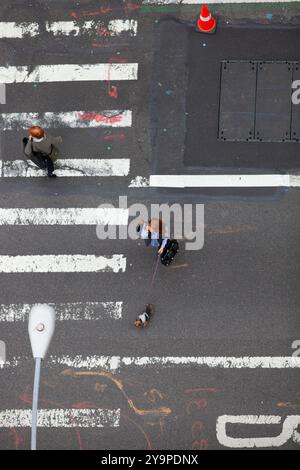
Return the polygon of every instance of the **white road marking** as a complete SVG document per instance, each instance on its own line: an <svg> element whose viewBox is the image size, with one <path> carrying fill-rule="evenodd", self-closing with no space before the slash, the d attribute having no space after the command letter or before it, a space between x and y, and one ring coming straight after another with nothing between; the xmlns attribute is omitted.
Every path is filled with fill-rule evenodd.
<svg viewBox="0 0 300 470"><path fill-rule="evenodd" d="M299 444L300 444L300 434L297 430L297 428L300 423L300 415L292 415L285 418L282 425L282 429L279 435L271 437L253 437L249 438L243 437L241 438L228 436L226 428L227 423L231 424L256 425L277 425L281 423L283 417L274 415L242 415L238 416L234 415L222 415L217 418L216 429L216 435L219 443L226 447L235 448L247 448L280 447L290 439Z"/></svg>
<svg viewBox="0 0 300 470"><path fill-rule="evenodd" d="M0 67L0 83L31 83L54 82L87 81L105 81L110 80L114 81L129 80L137 80L138 67L138 63L99 63L97 64L66 64L44 65L38 65L33 68L28 66L14 66Z"/></svg>
<svg viewBox="0 0 300 470"><path fill-rule="evenodd" d="M28 129L34 123L44 128L58 128L62 127L77 128L119 127L131 127L132 121L132 112L129 110L106 110L104 111L95 112L79 111L64 112L26 113L4 113L0 114L0 130L4 131L16 129Z"/></svg>
<svg viewBox="0 0 300 470"><path fill-rule="evenodd" d="M74 356L65 355L60 357L54 356L50 356L46 361L46 365L51 366L55 365L59 365L72 368L93 370L94 369L104 369L109 371L114 372L118 371L120 367L120 356L101 356L93 355L85 357L84 358L80 355Z"/></svg>
<svg viewBox="0 0 300 470"><path fill-rule="evenodd" d="M99 208L32 208L28 209L22 208L0 208L0 225L128 225L128 209L110 208Z"/></svg>
<svg viewBox="0 0 300 470"><path fill-rule="evenodd" d="M38 427L55 428L67 428L80 427L84 428L103 427L118 427L120 419L120 409L109 410L105 409L80 408L68 409L38 409ZM32 413L30 409L7 409L0 412L0 428L23 427L31 427L32 417Z"/></svg>
<svg viewBox="0 0 300 470"><path fill-rule="evenodd" d="M133 188L144 187L148 187L149 185L149 179L145 177L139 176L137 176L133 179L132 179L129 185L129 187Z"/></svg>
<svg viewBox="0 0 300 470"><path fill-rule="evenodd" d="M137 357L105 356L99 356L95 355L87 356L77 355L74 357L67 355L59 357L53 355L49 361L49 365L61 364L76 368L86 368L90 369L103 367L108 368L114 372L123 366L128 367L134 366L139 367L150 367L159 368L184 366L185 367L202 367L228 369L300 369L300 357L292 356L249 356L241 357L205 356L199 357L195 356L169 357L158 357L153 356ZM27 358L15 357L1 366L3 367L16 367Z"/></svg>
<svg viewBox="0 0 300 470"><path fill-rule="evenodd" d="M211 357L207 356L201 357L122 357L122 364L126 366L139 366L143 367L148 366L164 367L177 366L206 366L210 368L235 368L239 369L246 368L265 368L269 369L294 368L300 368L300 357L258 357L253 356L237 357Z"/></svg>
<svg viewBox="0 0 300 470"><path fill-rule="evenodd" d="M5 38L5 39L12 38L22 38L28 36L33 37L39 34L39 27L38 23L23 23L19 24L15 22L0 22L0 39Z"/></svg>
<svg viewBox="0 0 300 470"><path fill-rule="evenodd" d="M219 1L213 0L206 0L205 3L208 4L214 4L233 3L231 4L238 3L282 3L297 2L300 0L217 0ZM188 5L193 5L204 4L203 0L144 0L141 2L145 5L149 4L152 5L169 5L173 4Z"/></svg>
<svg viewBox="0 0 300 470"><path fill-rule="evenodd" d="M91 255L84 255L79 254L75 255L38 255L16 256L0 256L0 273L48 273L95 272L111 272L116 273L121 272L125 272L126 268L126 258L122 255L114 255L110 257Z"/></svg>
<svg viewBox="0 0 300 470"><path fill-rule="evenodd" d="M119 159L59 159L55 161L55 173L61 177L78 177L82 176L87 177L126 176L129 174L130 168L130 159L123 158ZM18 160L12 161L0 161L0 175L3 177L38 177L45 176L45 170L38 168L35 164L30 161Z"/></svg>
<svg viewBox="0 0 300 470"><path fill-rule="evenodd" d="M88 320L92 321L109 318L115 320L122 320L123 302L88 302L56 303L48 303L54 307L57 322L58 321L68 321L70 320L75 321ZM31 309L34 304L0 304L0 322L23 322L28 321L28 316Z"/></svg>
<svg viewBox="0 0 300 470"><path fill-rule="evenodd" d="M150 187L174 187L178 188L195 187L209 188L212 187L238 187L242 188L249 187L300 187L300 175L276 174L250 174L252 175L232 174L219 175L213 174L200 175L150 175Z"/></svg>
<svg viewBox="0 0 300 470"><path fill-rule="evenodd" d="M45 22L45 30L55 36L62 35L67 35L78 36L82 34L90 34L114 36L118 36L123 33L127 33L131 36L136 36L137 32L138 22L132 19L114 19L106 23L102 21L86 21L81 24L71 21L67 21ZM19 24L15 22L0 22L0 39L14 38L35 37L43 32L38 23L23 23Z"/></svg>
<svg viewBox="0 0 300 470"><path fill-rule="evenodd" d="M0 104L6 104L6 87L5 83L0 83Z"/></svg>
<svg viewBox="0 0 300 470"><path fill-rule="evenodd" d="M95 33L99 35L108 36L118 36L124 33L129 33L130 36L136 36L137 32L138 22L132 19L115 19L108 22L107 25L102 21L87 21L81 24L75 22L69 21L60 21L49 23L48 21L46 24L46 30L56 36L59 35L68 35L77 36L81 34L91 34Z"/></svg>

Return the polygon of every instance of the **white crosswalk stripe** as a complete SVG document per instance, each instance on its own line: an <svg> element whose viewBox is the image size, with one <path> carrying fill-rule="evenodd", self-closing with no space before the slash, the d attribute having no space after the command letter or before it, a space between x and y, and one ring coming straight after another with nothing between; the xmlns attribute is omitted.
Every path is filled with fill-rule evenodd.
<svg viewBox="0 0 300 470"><path fill-rule="evenodd" d="M180 5L200 5L204 3L203 0L142 0L143 5L173 5L171 4ZM220 3L218 4L228 3L235 4L235 3L239 4L248 3L281 3L296 2L300 0L220 0L216 3L216 0L206 0L205 3L210 4Z"/></svg>
<svg viewBox="0 0 300 470"><path fill-rule="evenodd" d="M41 255L9 256L4 255L0 256L0 273L71 273L112 272L114 273L125 272L126 268L126 256L117 254L110 256L85 255L77 254L69 255L63 254L61 255Z"/></svg>
<svg viewBox="0 0 300 470"><path fill-rule="evenodd" d="M130 36L136 36L138 24L136 20L130 19L114 19L106 23L102 21L86 21L81 24L73 21L63 21L45 22L44 27L47 33L51 33L55 36L63 35L68 36L72 36L87 35L85 34L109 37L118 36L126 32ZM16 22L0 22L0 39L16 38L20 39L30 37L35 37L41 34L43 30L38 23L33 23L25 22L21 24L17 24Z"/></svg>
<svg viewBox="0 0 300 470"><path fill-rule="evenodd" d="M219 187L222 188L226 187L231 188L264 187L300 187L300 175L278 174L224 174L220 175L216 174L202 174L200 175L150 175L149 186L154 187L177 188L194 188L198 187L205 188Z"/></svg>
<svg viewBox="0 0 300 470"><path fill-rule="evenodd" d="M87 428L118 427L120 419L120 409L111 410L86 408L62 409L55 408L51 409L42 409L38 410L38 427L53 428L74 428L72 427ZM0 428L16 428L31 427L32 417L31 409L8 409L6 410L0 411Z"/></svg>
<svg viewBox="0 0 300 470"><path fill-rule="evenodd" d="M65 366L74 369L85 369L89 370L98 369L104 369L113 372L118 372L126 367L137 367L144 370L151 368L158 370L166 368L178 368L201 367L213 369L300 369L300 357L292 356L245 356L241 357L225 356L157 356L131 357L91 355L87 356L78 355L74 356L67 355L57 356L52 355L45 359L45 367L58 366ZM2 368L10 368L21 367L25 361L31 361L29 357L14 357L1 365Z"/></svg>
<svg viewBox="0 0 300 470"><path fill-rule="evenodd" d="M94 321L102 319L122 320L123 302L94 302L86 301L88 302L56 303L48 303L54 307L57 322L58 321L76 321L87 320ZM30 311L34 304L0 304L0 322L23 322L28 321L28 316Z"/></svg>
<svg viewBox="0 0 300 470"><path fill-rule="evenodd" d="M4 113L0 114L0 130L4 131L16 129L28 129L34 123L46 129L49 128L87 128L110 127L131 127L132 121L132 112L129 110L107 110L103 111L74 111L57 113L53 112L37 113Z"/></svg>
<svg viewBox="0 0 300 470"><path fill-rule="evenodd" d="M110 208L32 208L28 209L22 208L0 208L0 225L86 225L127 225L128 221L128 209Z"/></svg>
<svg viewBox="0 0 300 470"><path fill-rule="evenodd" d="M44 65L39 65L33 68L26 66L14 66L0 67L0 83L10 84L15 83L69 82L80 81L106 81L137 80L138 63L108 63L106 64L66 64Z"/></svg>
<svg viewBox="0 0 300 470"><path fill-rule="evenodd" d="M65 158L67 159L59 159L55 161L55 171L58 177L97 177L120 176L128 176L130 169L130 159L123 158L121 159L71 159ZM40 177L45 176L45 170L39 168L29 160L15 160L11 161L0 161L0 177Z"/></svg>

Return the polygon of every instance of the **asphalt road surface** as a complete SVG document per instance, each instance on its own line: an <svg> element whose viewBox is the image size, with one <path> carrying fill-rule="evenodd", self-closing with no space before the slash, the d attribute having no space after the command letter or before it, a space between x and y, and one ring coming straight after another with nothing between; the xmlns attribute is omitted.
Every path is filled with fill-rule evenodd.
<svg viewBox="0 0 300 470"><path fill-rule="evenodd" d="M27 330L28 313L33 303L53 303L57 314L55 334L42 368L38 442L39 449L198 449L259 448L300 449L300 423L299 216L300 191L296 188L281 187L233 188L159 188L148 184L151 174L283 174L300 172L298 142L246 143L220 142L209 126L218 124L219 103L206 101L202 86L189 85L188 78L196 57L186 47L186 35L192 35L198 6L132 1L33 1L2 0L0 7L0 80L2 87L0 110L1 195L0 224L0 340L6 343L6 359L0 366L0 449L28 449L30 441L30 415L34 366ZM151 281L157 253L137 239L99 239L96 225L112 225L117 213L123 233L134 214L133 204L139 203L149 209L152 203L204 204L204 246L199 250L186 250L189 232L179 236L180 250L170 267L159 265L153 286ZM243 42L243 28L248 39L257 29L274 39L263 59L296 61L295 52L288 57L289 46L299 33L299 8L273 4L254 9L248 5L215 6L220 30L206 41L215 58L214 41L222 33L229 46L211 62L230 59L230 43L239 53L239 59L263 60L261 54L249 57L249 44ZM56 179L50 179L22 160L22 139L31 123L39 123L52 133L63 137ZM155 305L155 313L147 329L137 330L132 323L148 301ZM202 124L198 134L209 138L201 147L193 119L184 112L185 98L191 107L191 98L200 104L190 112ZM286 41L279 58L277 43L284 35ZM119 196L127 196L127 208L119 208ZM172 40L176 26L185 31L176 40ZM207 133L201 107L209 114ZM211 100L215 75L210 83L207 99ZM107 212L96 209L103 204L114 205ZM273 35L277 27L291 34Z"/></svg>

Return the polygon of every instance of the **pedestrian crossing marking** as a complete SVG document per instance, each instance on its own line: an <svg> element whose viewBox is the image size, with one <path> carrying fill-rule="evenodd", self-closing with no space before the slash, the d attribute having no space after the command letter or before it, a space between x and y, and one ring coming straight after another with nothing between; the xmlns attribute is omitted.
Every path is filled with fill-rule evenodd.
<svg viewBox="0 0 300 470"><path fill-rule="evenodd" d="M64 409L55 408L51 409L39 409L38 414L37 423L38 427L49 428L72 428L77 427L81 428L118 427L120 420L120 409L107 410L109 409L78 408ZM32 419L32 411L29 409L8 409L0 411L0 428L16 428L31 427Z"/></svg>
<svg viewBox="0 0 300 470"><path fill-rule="evenodd" d="M0 273L72 273L87 272L91 273L102 272L112 272L114 273L125 272L126 268L126 258L122 255L117 254L110 256L85 255L77 254L75 255L28 255L22 256L18 255L14 256L10 256L4 255L0 256Z"/></svg>
<svg viewBox="0 0 300 470"><path fill-rule="evenodd" d="M102 302L94 302L88 301L86 302L51 303L47 303L55 309L55 317L57 321L80 321L84 320L95 321L103 319L122 320L123 302L119 301L115 302L110 301ZM34 304L0 304L0 322L23 322L28 321L29 313Z"/></svg>
<svg viewBox="0 0 300 470"><path fill-rule="evenodd" d="M49 128L89 128L112 127L131 127L132 121L132 112L129 110L106 110L104 111L93 112L81 111L59 112L51 112L39 113L35 112L25 113L4 113L0 114L0 130L5 131L11 130L26 129L26 130L32 126L32 123L46 129Z"/></svg>
<svg viewBox="0 0 300 470"><path fill-rule="evenodd" d="M72 208L0 208L0 225L59 225L63 226L68 225L126 225L128 224L128 209L112 208L106 208L102 207L96 208Z"/></svg>
<svg viewBox="0 0 300 470"><path fill-rule="evenodd" d="M241 188L250 187L300 187L300 175L278 174L207 174L203 174L199 175L150 175L150 180L149 185L152 187L177 188L199 187L203 188L220 187L236 187Z"/></svg>
<svg viewBox="0 0 300 470"><path fill-rule="evenodd" d="M130 169L130 159L125 158L107 159L83 159L79 158L73 159L64 158L55 161L55 173L61 177L93 177L124 176L128 176ZM13 160L11 161L0 161L0 176L9 178L12 177L40 177L45 176L45 170L38 168L34 163L29 160Z"/></svg>
<svg viewBox="0 0 300 470"><path fill-rule="evenodd" d="M63 35L67 36L92 35L102 35L112 37L126 33L130 36L136 36L137 32L138 22L133 19L113 19L106 23L102 21L86 21L81 24L73 21L54 21L52 22L46 21L44 27L47 33L51 33L55 36ZM36 37L44 32L38 23L32 23L26 22L19 24L15 22L0 22L0 39L20 39L29 37Z"/></svg>
<svg viewBox="0 0 300 470"><path fill-rule="evenodd" d="M97 64L66 64L44 65L38 65L34 67L28 66L14 66L0 67L0 83L10 84L15 83L39 83L62 82L87 81L105 81L109 80L114 81L133 80L137 80L138 68L138 63L99 63Z"/></svg>
<svg viewBox="0 0 300 470"><path fill-rule="evenodd" d="M45 359L45 366L50 367L59 365L77 369L86 369L90 370L102 368L114 372L118 372L125 367L137 367L144 370L150 368L158 369L171 368L176 368L203 367L213 369L300 369L300 357L294 356L243 356L239 357L227 356L130 356L112 356L90 355L89 356L77 355L73 356L67 355L58 356L52 355ZM32 359L24 356L25 357L14 357L2 364L1 368L13 368L22 366L26 362Z"/></svg>

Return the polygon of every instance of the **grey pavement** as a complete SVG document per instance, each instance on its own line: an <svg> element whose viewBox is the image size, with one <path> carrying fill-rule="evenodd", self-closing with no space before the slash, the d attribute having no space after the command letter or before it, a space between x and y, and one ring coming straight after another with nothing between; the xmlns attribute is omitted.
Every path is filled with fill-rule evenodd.
<svg viewBox="0 0 300 470"><path fill-rule="evenodd" d="M0 113L108 109L132 109L133 126L123 129L54 129L51 133L63 136L62 154L69 158L131 158L130 174L124 177L58 178L53 181L46 178L0 178L1 208L36 208L96 207L103 203L118 204L119 195L128 195L128 205L140 202L148 206L158 202L204 204L205 216L204 247L197 251L185 251L185 239L180 240L180 251L171 267L160 266L152 290L150 284L156 254L139 240L98 240L95 226L0 226L0 256L62 254L125 255L127 264L125 273L0 273L0 304L64 303L81 302L123 302L123 317L117 320L104 316L96 320L58 321L48 357L88 359L93 356L124 357L292 357L292 342L300 340L299 297L300 260L299 255L300 220L299 215L300 192L296 189L275 191L163 190L152 188L129 188L130 181L137 176L148 178L155 168L174 173L189 172L181 155L176 154L173 161L171 148L181 139L181 129L172 128L165 142L160 139L161 125L153 116L156 97L152 93L156 81L157 51L155 43L155 30L166 18L192 24L197 7L143 7L140 2L107 1L107 13L97 1L69 1L26 2L2 0L0 7L0 21L69 21L73 19L85 20L136 19L139 23L137 37L98 38L98 47L93 47L91 38L50 39L44 32L40 41L27 37L22 40L0 39L0 66L66 63L104 63L115 57L139 63L139 79L120 83L119 99L108 97L106 82L7 85L7 105L0 104ZM300 415L300 391L299 368L211 368L199 365L122 365L115 370L108 367L78 368L65 364L51 364L46 359L42 374L40 409L97 408L121 411L117 427L41 428L38 437L38 448L45 449L223 449L235 446L221 442L217 435L217 423L221 416L281 416L281 423L248 425L247 419L241 424L227 424L228 435L235 439L269 437L265 448L299 449L296 432L276 445L285 418ZM0 324L0 339L6 342L8 365L0 369L0 449L27 449L31 433L28 427L1 427L1 412L31 408L33 368L26 321L4 322ZM291 7L273 6L260 7L256 21L264 28L269 11L273 15L268 28L291 23L298 33L297 13L292 19ZM216 6L220 23L252 25L255 14L249 5L228 7ZM0 152L2 161L20 159L23 130L1 131ZM141 331L134 328L133 321L148 301L155 305L155 314L148 327ZM218 166L217 156L212 165L195 164L195 171L222 172L227 165L223 158ZM269 153L265 168L284 173L290 166L273 161ZM294 143L290 157L295 171L300 169L296 156L299 143ZM251 172L262 170L254 158ZM167 101L161 101L162 111L168 115ZM241 169L233 158L230 168ZM108 138L121 132L125 137ZM280 155L280 144L272 144ZM166 59L162 64L170 72ZM12 364L19 357L20 364Z"/></svg>

